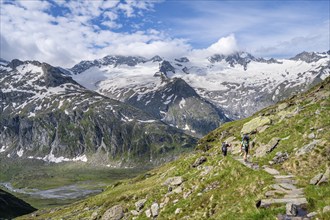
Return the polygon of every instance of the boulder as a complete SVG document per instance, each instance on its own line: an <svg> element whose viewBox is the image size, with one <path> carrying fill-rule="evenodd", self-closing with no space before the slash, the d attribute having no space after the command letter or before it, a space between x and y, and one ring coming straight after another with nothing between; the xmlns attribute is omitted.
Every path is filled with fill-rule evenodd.
<svg viewBox="0 0 330 220"><path fill-rule="evenodd" d="M202 164L207 161L207 158L203 156L200 157L196 159L196 160L192 165L192 167L196 167Z"/></svg>
<svg viewBox="0 0 330 220"><path fill-rule="evenodd" d="M101 219L102 220L119 220L123 218L124 216L124 214L123 209L121 205L118 205L114 206L107 210L103 215Z"/></svg>
<svg viewBox="0 0 330 220"><path fill-rule="evenodd" d="M260 146L261 147L256 148L256 151L255 156L258 157L262 157L266 155L266 154L271 152L276 148L278 144L281 139L277 137L273 137L268 143L268 144Z"/></svg>
<svg viewBox="0 0 330 220"><path fill-rule="evenodd" d="M266 167L265 166L264 171L265 171L270 174L273 175L279 175L280 174L279 171L276 170L272 168Z"/></svg>
<svg viewBox="0 0 330 220"><path fill-rule="evenodd" d="M286 206L286 215L291 216L296 216L298 212L298 208L295 204L291 203L287 203Z"/></svg>
<svg viewBox="0 0 330 220"><path fill-rule="evenodd" d="M264 125L266 126L262 126L257 128L257 132L260 133L264 132L268 127L269 129L269 125Z"/></svg>
<svg viewBox="0 0 330 220"><path fill-rule="evenodd" d="M311 151L317 146L320 141L321 140L313 140L312 142L306 145L305 145L302 147L297 151L296 152L295 154L298 156L304 155L305 154Z"/></svg>
<svg viewBox="0 0 330 220"><path fill-rule="evenodd" d="M319 182L323 175L323 173L320 173L318 174L311 179L310 182L311 185L315 185Z"/></svg>
<svg viewBox="0 0 330 220"><path fill-rule="evenodd" d="M152 204L151 207L151 213L153 217L157 217L159 213L159 207L158 202L157 204L156 202Z"/></svg>
<svg viewBox="0 0 330 220"><path fill-rule="evenodd" d="M310 139L315 139L315 137L316 137L314 133L310 133L307 137Z"/></svg>
<svg viewBox="0 0 330 220"><path fill-rule="evenodd" d="M283 152L277 152L274 158L272 159L271 164L277 164L282 163L289 158L289 154L287 152L281 153Z"/></svg>
<svg viewBox="0 0 330 220"><path fill-rule="evenodd" d="M139 211L142 209L143 209L144 205L147 200L146 199L142 199L138 201L135 203L136 210Z"/></svg>
<svg viewBox="0 0 330 220"><path fill-rule="evenodd" d="M325 213L330 212L330 206L325 206L323 209L323 213Z"/></svg>
<svg viewBox="0 0 330 220"><path fill-rule="evenodd" d="M183 180L184 179L180 176L175 176L177 177L171 177L166 180L163 184L163 185L168 186L178 186L182 184Z"/></svg>
<svg viewBox="0 0 330 220"><path fill-rule="evenodd" d="M243 134L251 133L252 132L257 130L257 128L267 125L271 124L271 121L269 117L264 116L260 116L258 117L257 117L244 124L242 129L241 132Z"/></svg>
<svg viewBox="0 0 330 220"><path fill-rule="evenodd" d="M182 209L181 208L177 208L175 211L175 214L177 214L181 213Z"/></svg>
<svg viewBox="0 0 330 220"><path fill-rule="evenodd" d="M269 142L268 144L268 148L266 152L267 153L269 153L273 151L276 147L281 139L277 137L273 137Z"/></svg>
<svg viewBox="0 0 330 220"><path fill-rule="evenodd" d="M323 183L328 183L329 182L330 174L330 168L329 166L325 172L322 177L317 184L318 185L325 184Z"/></svg>
<svg viewBox="0 0 330 220"><path fill-rule="evenodd" d="M150 218L152 214L151 215L151 210L149 209L148 208L145 212L146 216L149 218Z"/></svg>

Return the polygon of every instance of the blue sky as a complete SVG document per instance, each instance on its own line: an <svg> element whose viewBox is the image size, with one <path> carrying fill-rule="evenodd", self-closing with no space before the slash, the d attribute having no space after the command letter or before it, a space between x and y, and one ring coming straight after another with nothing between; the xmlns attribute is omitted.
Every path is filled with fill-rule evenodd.
<svg viewBox="0 0 330 220"><path fill-rule="evenodd" d="M256 56L281 58L293 56L301 51L329 51L329 24L329 1L316 0L312 1L293 0L279 1L274 0L238 1L166 0L125 1L121 0L102 1L98 0L78 0L74 1L56 0L43 1L31 0L14 1L6 0L1 0L0 39L1 46L0 57L10 60L14 58L24 59L34 59L65 67L69 67L82 60L100 58L109 54L151 56L158 55L166 57L173 57L198 55L202 57L217 53L227 54L240 50L249 52Z"/></svg>

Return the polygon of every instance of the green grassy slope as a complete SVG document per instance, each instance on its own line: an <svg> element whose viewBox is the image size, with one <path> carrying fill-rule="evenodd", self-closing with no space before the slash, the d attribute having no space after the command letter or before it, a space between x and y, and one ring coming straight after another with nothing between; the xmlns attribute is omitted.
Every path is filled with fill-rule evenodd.
<svg viewBox="0 0 330 220"><path fill-rule="evenodd" d="M309 180L318 173L323 172L329 164L330 146L330 78L327 78L322 84L315 87L307 93L300 95L263 110L248 118L228 123L215 130L200 140L195 152L183 155L178 159L131 180L121 181L111 185L102 193L71 205L60 207L55 209L41 210L36 213L40 219L50 218L57 219L100 219L108 209L116 205L121 205L125 215L128 219L147 219L145 212L155 202L162 205L158 219L276 219L277 214L285 212L285 206L276 206L266 209L256 209L256 203L259 199L264 198L264 193L269 190L273 180L272 176L261 170L251 170L232 158L239 156L239 144L242 128L253 120L263 119L267 122L265 126L257 126L251 129L251 137L254 146L251 150L251 160L261 166L267 164L279 152L287 152L289 157L285 162L271 166L284 174L291 173L297 176L299 187L303 187L308 201L308 212L317 211L319 219L330 219L329 213L322 213L323 206L330 205L330 183L319 186L309 185ZM168 178L180 175L184 179L180 189L176 188L177 193L169 193L168 186L162 185ZM275 137L282 138L272 153L263 153L262 149ZM221 155L220 143L227 139L232 145L232 150L226 158ZM135 217L130 212L135 209L135 202L141 199L147 200L141 214ZM298 156L297 151L316 139L317 143L311 151ZM203 155L207 161L194 169L191 164ZM22 219L27 219L30 217L25 215Z"/></svg>

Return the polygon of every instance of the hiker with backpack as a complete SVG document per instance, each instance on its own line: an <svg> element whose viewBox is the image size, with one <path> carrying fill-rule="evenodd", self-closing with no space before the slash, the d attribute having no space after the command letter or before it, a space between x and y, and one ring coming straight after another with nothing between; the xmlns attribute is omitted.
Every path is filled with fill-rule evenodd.
<svg viewBox="0 0 330 220"><path fill-rule="evenodd" d="M228 142L226 141L222 143L222 150L223 156L226 156L227 154L228 147L230 147L230 144L226 143Z"/></svg>
<svg viewBox="0 0 330 220"><path fill-rule="evenodd" d="M247 161L247 157L249 149L249 139L250 139L248 135L249 134L244 134L242 138L241 149L241 151L244 151L244 159L245 163Z"/></svg>

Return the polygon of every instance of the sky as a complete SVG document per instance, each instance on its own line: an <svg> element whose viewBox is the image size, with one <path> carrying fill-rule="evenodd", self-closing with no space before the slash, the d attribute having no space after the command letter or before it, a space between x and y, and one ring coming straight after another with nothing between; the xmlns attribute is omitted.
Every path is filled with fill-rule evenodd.
<svg viewBox="0 0 330 220"><path fill-rule="evenodd" d="M0 0L0 57L9 61L16 58L23 60L37 60L51 64L55 66L71 67L82 60L91 60L101 58L107 55L122 55L143 56L148 58L157 55L167 58L187 56L201 59L216 53L225 55L240 51L246 51L257 57L289 58L303 51L324 52L330 50L330 14L330 4L328 0L260 0L248 1L231 0L226 1L206 0L99 0L23 0L19 1L5 0Z"/></svg>

